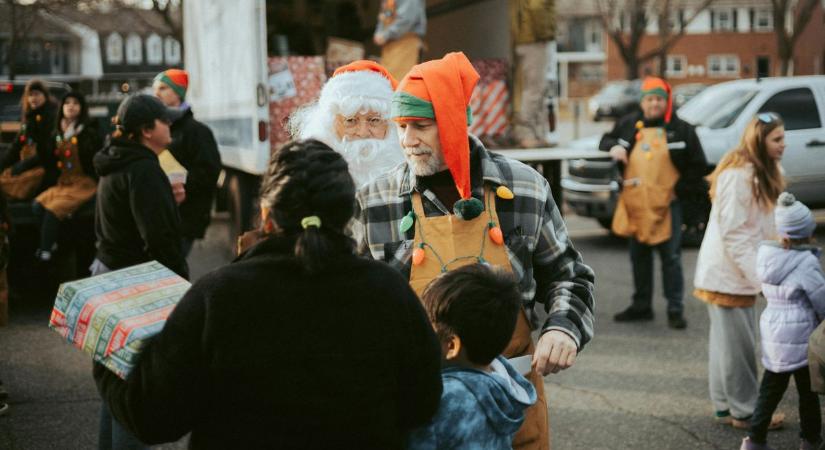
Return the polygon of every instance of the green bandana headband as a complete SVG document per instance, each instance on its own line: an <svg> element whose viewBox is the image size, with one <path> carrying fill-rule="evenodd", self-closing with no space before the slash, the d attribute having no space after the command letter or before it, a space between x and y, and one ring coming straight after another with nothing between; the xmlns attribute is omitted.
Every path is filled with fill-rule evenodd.
<svg viewBox="0 0 825 450"><path fill-rule="evenodd" d="M648 95L657 95L665 99L669 98L668 97L668 93L664 88L660 87L655 87L655 88L647 90L643 90L641 93L641 97L643 98Z"/></svg>
<svg viewBox="0 0 825 450"><path fill-rule="evenodd" d="M409 94L405 92L400 91L393 94L391 106L391 118L410 117L435 120L434 108L432 103ZM468 126L472 124L473 118L471 109L468 105L466 112L467 116L467 122Z"/></svg>

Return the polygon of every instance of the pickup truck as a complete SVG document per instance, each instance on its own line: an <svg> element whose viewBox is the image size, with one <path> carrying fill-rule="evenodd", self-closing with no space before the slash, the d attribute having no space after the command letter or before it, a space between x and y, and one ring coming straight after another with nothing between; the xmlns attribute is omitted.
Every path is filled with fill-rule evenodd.
<svg viewBox="0 0 825 450"><path fill-rule="evenodd" d="M770 111L778 113L785 122L787 148L781 163L785 170L789 191L811 208L825 208L825 76L802 76L739 80L722 83L708 87L678 110L676 115L697 127L697 132L712 170L724 154L737 145L748 122L759 112ZM618 185L615 181L614 164L606 158L573 160L569 163L567 176L561 182L568 205L579 215L596 218L603 226L609 228L618 194ZM586 145L598 146L598 136L581 141Z"/></svg>

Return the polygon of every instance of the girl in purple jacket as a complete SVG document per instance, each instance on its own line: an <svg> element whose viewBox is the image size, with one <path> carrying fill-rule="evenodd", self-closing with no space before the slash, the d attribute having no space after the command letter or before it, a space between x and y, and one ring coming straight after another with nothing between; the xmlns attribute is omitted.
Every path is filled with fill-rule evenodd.
<svg viewBox="0 0 825 450"><path fill-rule="evenodd" d="M772 415L787 388L790 377L794 377L798 392L801 435L800 449L817 449L821 443L821 416L818 396L811 391L807 354L808 341L812 332L825 315L825 278L819 261L820 249L811 245L816 224L813 215L805 205L795 200L792 194L785 192L780 195L774 214L780 241L770 241L762 243L757 254L757 274L762 283L762 290L768 304L760 319L761 338L763 354L762 361L765 369L748 437L743 440L741 450L757 450L770 449L766 442L767 429Z"/></svg>

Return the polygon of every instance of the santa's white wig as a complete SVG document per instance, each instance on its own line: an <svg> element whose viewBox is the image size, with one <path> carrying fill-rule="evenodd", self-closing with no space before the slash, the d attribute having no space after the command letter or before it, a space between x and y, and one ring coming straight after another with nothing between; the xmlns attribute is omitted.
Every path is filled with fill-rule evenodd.
<svg viewBox="0 0 825 450"><path fill-rule="evenodd" d="M403 155L395 128L392 123L388 124L387 133L384 139L368 139L350 140L337 138L334 128L334 121L337 114L350 118L358 114L372 112L377 113L386 120L390 120L390 108L393 91L390 80L379 73L367 70L342 72L333 76L324 86L317 101L301 107L292 114L289 121L289 131L293 138L298 139L312 138L322 141L343 155L349 164L350 170L357 186L365 184L391 168L404 161Z"/></svg>

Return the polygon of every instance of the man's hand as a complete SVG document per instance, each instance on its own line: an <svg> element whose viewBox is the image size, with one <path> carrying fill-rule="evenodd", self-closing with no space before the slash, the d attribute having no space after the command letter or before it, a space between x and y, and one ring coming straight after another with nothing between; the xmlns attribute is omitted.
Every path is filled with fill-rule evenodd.
<svg viewBox="0 0 825 450"><path fill-rule="evenodd" d="M173 183L172 186L172 190L175 200L177 204L181 204L185 200L186 196L185 185L182 183Z"/></svg>
<svg viewBox="0 0 825 450"><path fill-rule="evenodd" d="M383 46L385 45L387 41L386 37L381 34L375 34L373 40L375 44L379 46Z"/></svg>
<svg viewBox="0 0 825 450"><path fill-rule="evenodd" d="M565 332L557 330L551 330L541 335L534 354L532 364L533 368L543 376L561 371L570 367L574 364L577 354L577 347L574 340Z"/></svg>
<svg viewBox="0 0 825 450"><path fill-rule="evenodd" d="M615 145L609 150L609 154L613 160L622 162L626 165L628 163L627 154L627 150L620 145Z"/></svg>

